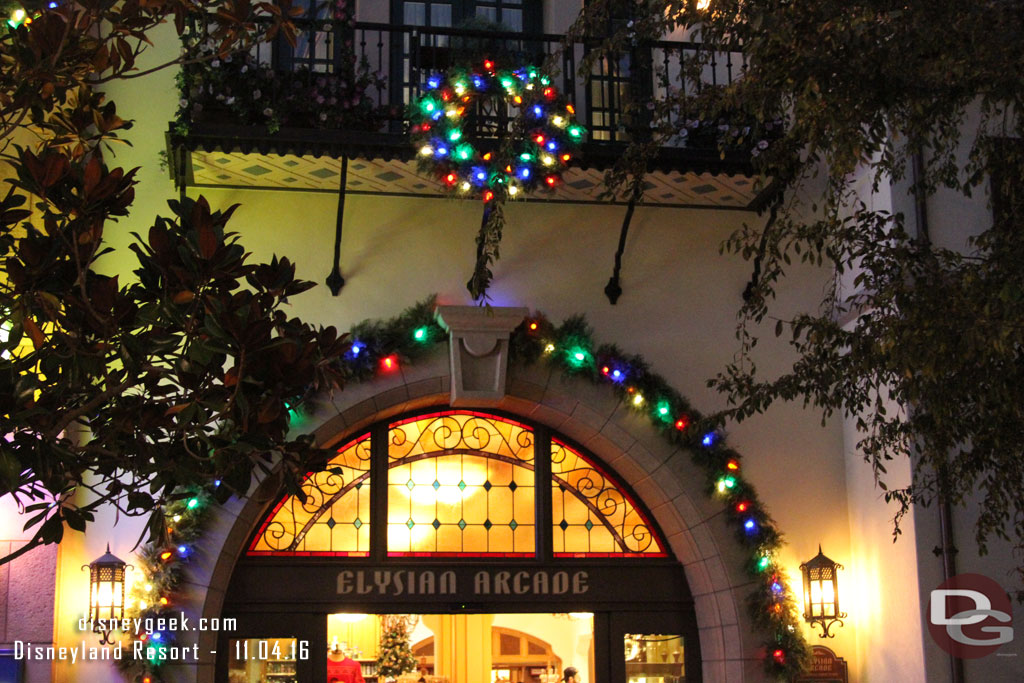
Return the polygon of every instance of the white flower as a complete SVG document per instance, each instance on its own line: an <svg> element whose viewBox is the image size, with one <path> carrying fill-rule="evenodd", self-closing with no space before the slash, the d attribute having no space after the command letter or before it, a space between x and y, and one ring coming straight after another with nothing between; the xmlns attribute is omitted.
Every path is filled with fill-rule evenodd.
<svg viewBox="0 0 1024 683"><path fill-rule="evenodd" d="M235 101L235 97L233 96L229 96L224 102L228 105L233 105Z"/></svg>
<svg viewBox="0 0 1024 683"><path fill-rule="evenodd" d="M179 106L183 108L188 106L188 102L186 98L181 98L179 101Z"/></svg>
<svg viewBox="0 0 1024 683"><path fill-rule="evenodd" d="M254 99L258 99L260 98L262 94L260 90L259 89L255 89L252 94Z"/></svg>
<svg viewBox="0 0 1024 683"><path fill-rule="evenodd" d="M221 64L219 60L213 60L211 63L211 67L214 68L218 68L222 65Z"/></svg>
<svg viewBox="0 0 1024 683"><path fill-rule="evenodd" d="M764 140L760 140L757 144L757 148L760 150L764 150L768 148L769 144L768 141Z"/></svg>
<svg viewBox="0 0 1024 683"><path fill-rule="evenodd" d="M263 110L263 115L269 117L273 115L273 111L272 108L268 107Z"/></svg>

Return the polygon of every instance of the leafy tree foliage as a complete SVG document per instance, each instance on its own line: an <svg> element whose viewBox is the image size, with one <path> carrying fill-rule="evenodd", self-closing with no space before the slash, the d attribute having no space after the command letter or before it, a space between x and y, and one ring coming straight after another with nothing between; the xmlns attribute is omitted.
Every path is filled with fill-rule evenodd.
<svg viewBox="0 0 1024 683"><path fill-rule="evenodd" d="M743 77L728 85L688 91L672 74L662 74L666 94L653 103L653 143L679 141L699 122L728 121L719 144L749 151L763 182L774 181L780 188L769 219L736 232L722 249L754 260L754 276L739 315L739 351L734 362L709 383L730 398L729 416L741 421L780 400L795 400L855 419L863 435L859 445L889 499L900 504L898 519L914 504L982 498L975 534L982 550L993 536L1013 539L1018 550L1024 546L1024 364L1024 214L1020 186L1024 149L1021 145L1024 54L1024 7L1009 0L902 2L879 0L796 2L773 0L707 0L680 2L593 1L573 30L595 36L608 24L620 27L602 49L615 53L675 31L688 31L691 38L746 55ZM856 185L908 187L919 208L935 193L986 194L994 201L992 219L960 226L962 242L941 247L931 241L926 222L875 206ZM827 266L836 277L817 309L781 321L771 314L774 295L794 261ZM752 351L766 322L789 340L797 358L789 371L773 378L760 373ZM626 187L644 172L648 154L638 146L608 178L613 189ZM886 464L911 457L913 480L907 487L887 488ZM691 61L682 74L696 79L711 69L709 50Z"/></svg>
<svg viewBox="0 0 1024 683"><path fill-rule="evenodd" d="M226 224L234 210L212 211L205 199L170 202L171 217L159 218L131 247L139 263L130 283L102 272L105 233L128 214L134 196L135 170L108 167L109 145L129 125L102 93L103 84L140 75L135 63L147 44L147 33L162 22L172 21L180 35L196 12L212 12L215 38L222 54L276 34L292 35L290 1L252 4L245 0L214 2L186 0L98 0L35 10L33 21L0 35L0 137L12 184L0 203L0 307L5 335L0 346L0 495L11 494L28 514L33 539L0 562L8 561L42 543L59 542L66 526L82 531L101 506L113 506L127 515L150 515L150 532L156 539L166 532L160 507L188 490L204 489L220 500L247 492L254 470L283 460L292 486L322 456L308 438L289 437L288 414L317 391L338 386L343 378L336 361L347 345L333 328L316 328L287 316L282 305L313 285L295 278L294 266L285 258L254 264ZM253 27L256 13L273 18L262 35ZM186 53L165 66L205 57Z"/></svg>

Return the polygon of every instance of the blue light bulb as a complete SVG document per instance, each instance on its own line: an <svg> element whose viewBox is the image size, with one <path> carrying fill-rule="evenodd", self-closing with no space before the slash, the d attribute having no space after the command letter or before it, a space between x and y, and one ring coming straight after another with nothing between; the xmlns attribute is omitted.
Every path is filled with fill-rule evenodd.
<svg viewBox="0 0 1024 683"><path fill-rule="evenodd" d="M521 170L520 168L519 174L522 179L528 179L530 175L530 169L525 167L524 166Z"/></svg>
<svg viewBox="0 0 1024 683"><path fill-rule="evenodd" d="M555 141L554 142L553 140L548 142L546 146L549 151L554 151L557 149L557 145Z"/></svg>
<svg viewBox="0 0 1024 683"><path fill-rule="evenodd" d="M428 79L427 84L430 89L435 89L439 87L441 82L440 77L436 76L432 76Z"/></svg>
<svg viewBox="0 0 1024 683"><path fill-rule="evenodd" d="M756 532L757 526L756 521L752 518L748 518L744 524L744 529L748 534Z"/></svg>
<svg viewBox="0 0 1024 683"><path fill-rule="evenodd" d="M714 433L709 433L704 435L702 442L703 446L708 447L712 446L714 442Z"/></svg>
<svg viewBox="0 0 1024 683"><path fill-rule="evenodd" d="M543 109L538 105L533 106L533 110L535 117L539 118L543 116Z"/></svg>

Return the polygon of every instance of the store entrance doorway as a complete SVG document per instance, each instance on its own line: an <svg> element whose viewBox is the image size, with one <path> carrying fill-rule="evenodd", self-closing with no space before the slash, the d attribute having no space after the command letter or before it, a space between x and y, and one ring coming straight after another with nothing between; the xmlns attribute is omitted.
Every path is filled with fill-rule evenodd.
<svg viewBox="0 0 1024 683"><path fill-rule="evenodd" d="M397 683L555 683L562 680L564 669L574 667L585 683L681 683L700 680L700 662L694 634L676 613L656 612L622 612L383 614L343 612L321 615L314 623L298 629L299 620L282 616L271 623L242 618L238 636L226 642L227 683L296 683L300 681L325 681L329 683L380 683L393 680ZM316 631L325 635L326 647L304 637Z"/></svg>

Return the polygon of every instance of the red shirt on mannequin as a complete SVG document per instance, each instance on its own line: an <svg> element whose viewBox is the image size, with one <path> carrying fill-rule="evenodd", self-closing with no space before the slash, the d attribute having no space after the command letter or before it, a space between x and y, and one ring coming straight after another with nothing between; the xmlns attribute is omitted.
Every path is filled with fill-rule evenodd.
<svg viewBox="0 0 1024 683"><path fill-rule="evenodd" d="M340 683L365 683L359 663L346 656L343 660L337 661L328 660L328 664L327 671L328 681L336 680Z"/></svg>

